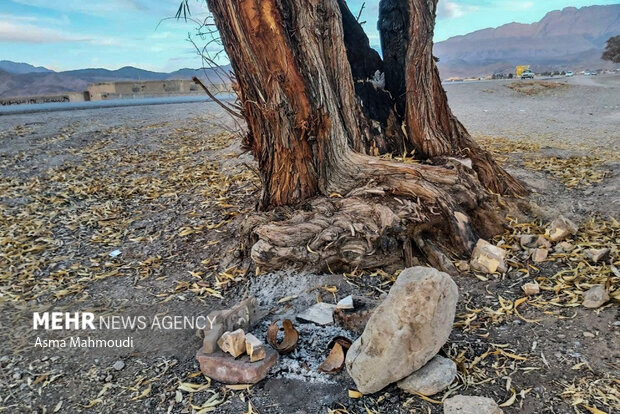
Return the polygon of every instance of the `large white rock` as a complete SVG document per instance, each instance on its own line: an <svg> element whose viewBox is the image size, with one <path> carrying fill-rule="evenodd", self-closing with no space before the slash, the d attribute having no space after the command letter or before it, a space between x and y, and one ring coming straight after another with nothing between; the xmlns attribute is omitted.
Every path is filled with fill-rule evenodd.
<svg viewBox="0 0 620 414"><path fill-rule="evenodd" d="M458 288L449 275L432 268L422 267L407 268L401 273L383 303L377 307L370 318L362 335L352 345L347 354L346 361L347 370L355 382L359 391L365 394L377 392L392 383L400 380L422 367L434 357L447 340L452 329L458 297Z"/></svg>
<svg viewBox="0 0 620 414"><path fill-rule="evenodd" d="M457 366L453 360L437 355L424 366L411 374L397 383L398 387L407 392L413 394L418 393L426 396L430 396L438 393L446 389L453 381L457 374Z"/></svg>
<svg viewBox="0 0 620 414"><path fill-rule="evenodd" d="M503 414L503 410L499 407L495 401L489 398L474 396L468 396L458 395L453 397L449 398L444 401L444 414Z"/></svg>

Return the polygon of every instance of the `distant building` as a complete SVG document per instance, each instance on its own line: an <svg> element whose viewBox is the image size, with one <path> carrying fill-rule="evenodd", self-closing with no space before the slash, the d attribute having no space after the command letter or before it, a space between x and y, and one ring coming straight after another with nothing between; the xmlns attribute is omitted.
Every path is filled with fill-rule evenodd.
<svg viewBox="0 0 620 414"><path fill-rule="evenodd" d="M170 96L204 95L205 93L200 86L196 84L191 80L158 80L156 81L120 81L96 83L89 85L87 91L81 92L70 92L51 95L0 98L0 105L33 104L38 103L94 101L115 99L161 97ZM232 92L230 85L222 84L217 85L206 85L212 93L227 92Z"/></svg>
<svg viewBox="0 0 620 414"><path fill-rule="evenodd" d="M98 100L119 99L137 97L153 97L175 95L205 94L200 87L191 80L165 80L161 81L123 81L107 82L92 84L88 85L88 92L90 99L94 101Z"/></svg>

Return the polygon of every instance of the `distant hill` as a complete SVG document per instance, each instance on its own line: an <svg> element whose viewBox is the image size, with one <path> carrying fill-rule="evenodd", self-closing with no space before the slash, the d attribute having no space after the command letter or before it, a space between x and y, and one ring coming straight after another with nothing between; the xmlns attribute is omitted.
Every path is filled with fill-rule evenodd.
<svg viewBox="0 0 620 414"><path fill-rule="evenodd" d="M436 43L434 47L434 53L440 60L438 66L443 77L460 76L476 76L502 72L506 73L513 72L516 65L529 64L535 72L554 70L579 70L617 67L613 63L602 61L601 56L608 38L620 34L620 3L615 5L583 7L579 9L572 7L550 12L541 21L531 24L511 23L495 28L484 29Z"/></svg>
<svg viewBox="0 0 620 414"><path fill-rule="evenodd" d="M214 82L220 82L213 70L192 69L186 68L170 73L155 72L128 66L115 70L111 70L100 68L92 68L58 72L49 71L31 72L12 72L0 66L0 97L39 95L67 92L77 92L86 90L89 83L118 81L184 79L190 79L194 76ZM31 68L38 69L28 64L17 64L7 61L2 61L15 65L25 65ZM224 66L223 70L230 71L230 66Z"/></svg>
<svg viewBox="0 0 620 414"><path fill-rule="evenodd" d="M54 72L51 70L40 66L36 67L26 63L22 63L14 62L6 60L0 60L0 70L12 74L37 73Z"/></svg>

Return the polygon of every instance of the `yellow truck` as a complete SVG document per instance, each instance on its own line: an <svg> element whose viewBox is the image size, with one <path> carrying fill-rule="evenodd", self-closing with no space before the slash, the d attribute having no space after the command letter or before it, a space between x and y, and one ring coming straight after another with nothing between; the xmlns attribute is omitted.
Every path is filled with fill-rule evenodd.
<svg viewBox="0 0 620 414"><path fill-rule="evenodd" d="M520 78L525 71L530 69L530 65L521 65L516 67L516 73L515 71L516 77L516 78Z"/></svg>

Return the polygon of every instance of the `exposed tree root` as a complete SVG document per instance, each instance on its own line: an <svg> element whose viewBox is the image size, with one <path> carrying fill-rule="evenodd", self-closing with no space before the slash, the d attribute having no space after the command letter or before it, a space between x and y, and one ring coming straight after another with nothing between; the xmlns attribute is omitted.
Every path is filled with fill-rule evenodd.
<svg viewBox="0 0 620 414"><path fill-rule="evenodd" d="M252 239L251 258L260 268L266 270L292 268L315 272L397 267L412 264L417 256L425 257L432 266L453 274L457 272L450 258L468 256L479 236L488 237L501 231L505 212L479 182L474 171L451 159L443 165L403 164L392 163L352 153L356 160L356 173L367 182L358 181L358 188L339 188L334 183L332 197L317 197L301 205L298 210L288 207L259 215L245 224L245 233ZM349 190L341 194L335 190Z"/></svg>

